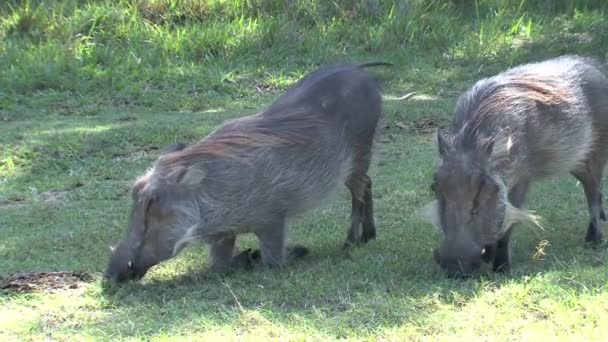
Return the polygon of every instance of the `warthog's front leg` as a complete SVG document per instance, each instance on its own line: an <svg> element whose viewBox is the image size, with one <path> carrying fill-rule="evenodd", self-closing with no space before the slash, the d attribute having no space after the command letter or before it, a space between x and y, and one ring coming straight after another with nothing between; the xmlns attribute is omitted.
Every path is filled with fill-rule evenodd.
<svg viewBox="0 0 608 342"><path fill-rule="evenodd" d="M235 255L234 255L236 236L234 235L219 238L211 243L211 251L210 253L212 261L212 267L217 270L224 270L230 268L246 268L252 266L260 259L260 252L251 249L247 249Z"/></svg>
<svg viewBox="0 0 608 342"><path fill-rule="evenodd" d="M494 254L493 271L506 272L510 270L511 260L511 254L510 237L513 227L511 227L502 238L498 240L495 247ZM508 198L511 204L520 210L522 208L529 188L530 182L526 181L522 181L512 188L509 194Z"/></svg>
<svg viewBox="0 0 608 342"><path fill-rule="evenodd" d="M510 270L511 262L511 255L510 236L512 231L512 227L496 244L494 252L493 271L498 272L506 272Z"/></svg>
<svg viewBox="0 0 608 342"><path fill-rule="evenodd" d="M295 259L300 258L308 254L308 248L298 245L291 247L286 247L286 226L284 218L272 225L268 226L263 229L256 232L260 244L261 256L263 263L271 267L277 266L281 266ZM252 252L255 261L258 250Z"/></svg>
<svg viewBox="0 0 608 342"><path fill-rule="evenodd" d="M285 257L286 253L285 247L286 241L286 224L284 219L280 219L273 223L255 232L255 233L258 238L261 252L262 260L267 266L280 266L284 264L286 259Z"/></svg>
<svg viewBox="0 0 608 342"><path fill-rule="evenodd" d="M236 238L235 234L219 238L210 243L210 255L213 269L225 269L231 266L232 264L233 255Z"/></svg>
<svg viewBox="0 0 608 342"><path fill-rule="evenodd" d="M376 230L373 211L373 202L371 186L372 184L370 177L365 174L358 179L353 177L346 182L346 186L350 189L352 199L351 214L351 226L344 244L344 249L353 246L357 246L363 243L366 243L376 237Z"/></svg>

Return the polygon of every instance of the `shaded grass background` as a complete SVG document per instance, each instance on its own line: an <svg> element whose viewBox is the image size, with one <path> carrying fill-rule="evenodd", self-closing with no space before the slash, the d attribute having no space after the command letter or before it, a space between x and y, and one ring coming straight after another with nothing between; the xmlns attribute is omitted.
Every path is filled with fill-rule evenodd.
<svg viewBox="0 0 608 342"><path fill-rule="evenodd" d="M166 110L196 110L213 109L236 100L258 95L256 87L263 90L281 90L317 64L348 60L387 59L397 63L402 71L398 80L401 86L436 93L471 77L472 71L485 76L514 63L571 52L590 54L604 58L606 39L605 5L600 1L466 1L456 6L451 1L388 1L372 0L356 1L264 0L222 1L218 0L62 1L8 0L2 6L0 65L3 110L4 116L58 113L73 115L95 115L102 106L143 106Z"/></svg>
<svg viewBox="0 0 608 342"><path fill-rule="evenodd" d="M311 247L311 257L281 270L264 270L221 275L209 273L205 247L194 246L175 259L154 269L142 283L105 291L97 281L81 290L23 295L0 293L0 337L8 339L166 339L327 340L341 338L374 340L496 338L537 339L606 339L608 312L606 249L588 250L581 247L588 216L581 187L568 177L537 184L528 203L545 218L547 231L520 226L514 235L514 271L509 275L489 274L463 282L446 280L431 259L430 251L440 236L416 218L416 210L430 199L428 187L436 155L430 136L398 128L397 121L412 125L426 119L440 125L447 123L457 95L480 78L516 64L569 53L586 54L605 61L608 50L607 4L601 1L311 1L196 1L192 0L84 1L6 1L0 8L0 273L41 270L84 270L100 275L108 257L107 245L119 239L125 227L130 182L150 165L160 149L171 142L198 140L227 118L253 113L269 104L285 88L320 64L345 61L389 60L398 65L392 69L374 68L388 96L415 90L421 95L408 102L386 100L384 129L372 173L379 231L378 240L348 253L339 250L348 224L349 200L344 190L334 202L294 221L291 240ZM256 246L251 237L239 241L241 247Z"/></svg>

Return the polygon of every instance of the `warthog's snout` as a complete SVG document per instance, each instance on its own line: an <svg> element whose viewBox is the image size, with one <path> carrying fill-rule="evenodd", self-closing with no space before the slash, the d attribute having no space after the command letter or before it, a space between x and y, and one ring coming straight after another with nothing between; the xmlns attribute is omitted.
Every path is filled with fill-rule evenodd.
<svg viewBox="0 0 608 342"><path fill-rule="evenodd" d="M147 272L149 268L143 267L138 267L130 261L128 261L122 265L110 264L105 274L105 277L107 281L115 283L124 283L129 281L138 280L142 278Z"/></svg>
<svg viewBox="0 0 608 342"><path fill-rule="evenodd" d="M449 278L465 278L473 276L480 268L482 259L486 249L483 249L478 253L479 257L472 255L468 257L443 257L438 249L433 249L433 258L441 267Z"/></svg>
<svg viewBox="0 0 608 342"><path fill-rule="evenodd" d="M151 265L146 266L145 262L142 262L141 258L137 258L134 260L131 250L125 244L121 244L116 248L112 248L112 255L110 259L104 276L107 281L114 283L122 283L134 280L139 280L146 274Z"/></svg>
<svg viewBox="0 0 608 342"><path fill-rule="evenodd" d="M453 278L464 278L471 277L480 267L480 263L477 261L465 261L457 259L450 260L445 260L441 263L441 267L445 270L448 277Z"/></svg>

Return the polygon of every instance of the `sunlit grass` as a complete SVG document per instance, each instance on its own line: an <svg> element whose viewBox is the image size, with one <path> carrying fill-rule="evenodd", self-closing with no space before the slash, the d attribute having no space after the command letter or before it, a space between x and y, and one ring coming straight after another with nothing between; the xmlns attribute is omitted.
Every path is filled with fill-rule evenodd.
<svg viewBox="0 0 608 342"><path fill-rule="evenodd" d="M418 67L446 68L452 61L470 60L482 74L490 73L506 62L511 65L519 60L577 51L601 56L602 52L591 47L607 45L606 6L592 1L578 1L558 4L552 1L472 1L457 5L447 2L373 0L328 2L304 0L286 2L261 0L247 1L104 0L83 2L30 0L5 4L0 29L4 41L0 49L0 70L4 76L0 81L8 98L8 108L18 105L33 93L55 92L51 108L63 107L66 99L86 98L86 102L101 105L145 105L170 110L200 110L216 107L236 98L259 96L259 90L282 90L313 65L343 60L389 59L405 70ZM461 80L457 77L430 79L424 85L437 89ZM416 86L416 74L402 73L400 80L389 80L394 84L400 81Z"/></svg>
<svg viewBox="0 0 608 342"><path fill-rule="evenodd" d="M93 272L98 279L84 288L55 294L7 295L1 298L0 325L9 337L38 339L50 334L54 339L218 339L326 339L349 338L398 340L425 336L435 339L538 337L540 330L562 339L580 336L596 340L607 336L600 323L608 319L605 265L606 251L583 249L582 241L587 215L581 187L568 178L543 183L534 189L529 206L543 215L547 223L546 232L520 226L514 237L515 264L511 275L484 274L479 278L461 282L446 279L433 262L429 251L437 242L438 234L417 217L417 210L430 199L428 184L436 156L430 135L408 135L392 125L398 120L414 121L420 110L428 110L429 101L412 101L405 104L387 101L387 127L372 172L379 234L377 241L346 254L340 249L348 223L349 201L345 190L331 204L293 222L291 241L311 247L310 257L282 270L256 270L225 275L210 273L205 247L193 245L177 258L152 269L142 283L104 291L99 280L108 257L108 245L116 243L124 231L128 206L128 186L134 177L145 170L156 153L153 149L134 161L111 158L111 150L98 157L82 155L77 150L69 159L70 169L78 169L88 177L75 176L81 184L73 188L73 179L44 168L38 174L44 183L9 177L9 183L28 184L27 191L17 191L23 198L19 205L1 207L0 268L9 272L39 270L82 270ZM202 113L182 114L151 114L159 126L176 125L186 132ZM79 141L82 152L107 139L118 144L125 137L119 125ZM156 137L146 124L129 127L137 147L155 142ZM45 135L50 147L57 149L67 139L78 137L78 133L58 134L59 140ZM66 192L59 200L29 190L36 183L52 192ZM120 112L99 118L96 126L105 127L115 120L132 114ZM212 123L236 114L223 112L202 126L201 135L213 128ZM254 238L247 236L239 241L240 248L256 247ZM541 256L535 255L540 242L549 241ZM7 312L19 312L21 319L17 319ZM401 107L410 109L404 116Z"/></svg>

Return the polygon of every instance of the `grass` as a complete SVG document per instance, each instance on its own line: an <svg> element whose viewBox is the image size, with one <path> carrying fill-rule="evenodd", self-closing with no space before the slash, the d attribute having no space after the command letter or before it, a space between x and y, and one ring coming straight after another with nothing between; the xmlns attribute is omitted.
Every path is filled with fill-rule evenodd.
<svg viewBox="0 0 608 342"><path fill-rule="evenodd" d="M437 232L416 218L416 211L431 198L428 186L437 156L429 134L398 128L399 121L411 127L428 120L443 126L448 121L458 94L478 80L513 65L568 53L591 55L605 62L608 51L607 5L600 1L373 1L250 0L32 1L5 1L0 11L0 274L41 270L81 270L94 273L97 280L79 289L48 293L16 294L0 291L0 339L5 340L182 340L329 340L346 338L356 340L492 340L509 338L519 340L608 339L607 251L584 249L582 243L588 217L582 189L572 178L551 179L534 186L528 205L544 217L546 231L520 226L514 234L514 268L510 275L486 274L463 282L446 279L432 260L430 250L440 241ZM108 257L107 246L119 240L126 225L129 183L146 169L166 144L200 138L226 119L257 112L300 77L320 64L342 61L390 60L398 65L392 69L375 68L386 93L384 129L373 169L379 239L348 254L339 250L348 225L349 202L345 191L327 206L294 221L290 240L311 247L311 256L282 270L258 270L222 275L209 272L205 246L194 246L173 260L154 268L143 281L115 290L102 290L100 278ZM414 90L420 95L405 103L389 99ZM252 237L242 237L239 246L256 246Z"/></svg>

